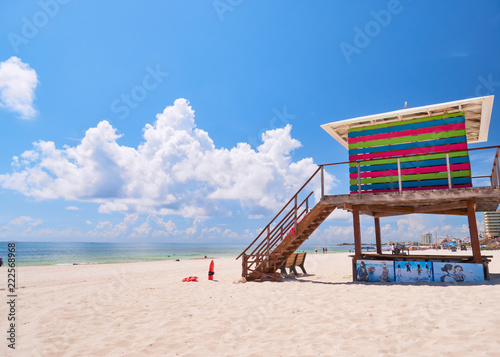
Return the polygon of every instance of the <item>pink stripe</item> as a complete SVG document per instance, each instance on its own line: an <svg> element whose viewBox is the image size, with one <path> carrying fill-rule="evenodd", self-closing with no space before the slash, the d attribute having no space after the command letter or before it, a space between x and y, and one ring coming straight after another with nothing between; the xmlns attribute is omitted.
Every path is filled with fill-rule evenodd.
<svg viewBox="0 0 500 357"><path fill-rule="evenodd" d="M405 191L415 191L423 190L444 189L448 189L448 186L430 186L428 187L403 188L402 190ZM393 192L397 192L400 190L398 189L384 189L382 190L365 190L360 192L363 193L376 193ZM462 184L458 185L452 185L452 188L463 188L472 187L472 184ZM359 192L357 191L352 191L349 193L353 194L357 194Z"/></svg>
<svg viewBox="0 0 500 357"><path fill-rule="evenodd" d="M349 162L357 161L361 161L370 159L383 158L388 158L407 155L411 155L427 153L433 153L450 151L457 150L467 150L467 143L460 143L456 144L453 144L437 146L419 148L411 149L407 149L392 151L380 152L355 155L349 155Z"/></svg>
<svg viewBox="0 0 500 357"><path fill-rule="evenodd" d="M432 166L428 167L414 168L402 169L401 172L402 175L418 174L428 173L443 172L447 171L447 165L442 165L440 166ZM398 175L398 170L385 170L387 171L361 172L361 178L379 177L390 176L394 176ZM450 165L450 171L470 170L470 163L462 163L460 164L456 164ZM357 173L350 173L350 179L357 179Z"/></svg>
<svg viewBox="0 0 500 357"><path fill-rule="evenodd" d="M348 141L349 144L353 143L364 142L400 137L417 135L431 133L456 130L465 129L465 123L458 123L454 124L449 124L432 127L401 131L399 132L383 133L359 137L349 138Z"/></svg>

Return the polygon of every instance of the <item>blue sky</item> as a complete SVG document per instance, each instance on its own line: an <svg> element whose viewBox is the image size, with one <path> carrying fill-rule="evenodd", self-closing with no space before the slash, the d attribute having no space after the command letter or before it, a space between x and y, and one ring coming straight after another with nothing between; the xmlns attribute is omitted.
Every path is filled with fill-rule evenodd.
<svg viewBox="0 0 500 357"><path fill-rule="evenodd" d="M0 3L0 199L0 239L66 241L249 242L311 174L319 163L347 161L347 151L319 127L324 123L403 108L405 100L412 107L500 93L500 3L496 1L362 1L350 2L328 1L155 1L147 2L42 0ZM465 217L440 217L416 215L382 219L384 240L418 238L427 231L459 237L468 236ZM353 241L351 215L339 210L316 233L317 242L326 243ZM492 153L474 156L473 174L486 175L491 169ZM330 171L331 192L343 191L347 177L347 168ZM495 145L500 128L498 104L494 105L488 145ZM372 219L362 218L363 241L373 241Z"/></svg>

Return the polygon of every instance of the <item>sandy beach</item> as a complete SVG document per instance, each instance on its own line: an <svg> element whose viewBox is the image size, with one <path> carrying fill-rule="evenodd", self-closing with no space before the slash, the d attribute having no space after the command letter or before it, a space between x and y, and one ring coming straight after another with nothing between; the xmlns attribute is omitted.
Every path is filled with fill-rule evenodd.
<svg viewBox="0 0 500 357"><path fill-rule="evenodd" d="M500 325L500 311L496 306L500 293L500 252L486 252L494 257L490 265L491 280L483 283L447 284L435 283L406 284L398 283L352 283L349 253L308 255L305 266L309 274L276 282L239 282L241 274L241 261L227 258L215 260L215 281L208 281L207 274L210 259L91 265L24 267L17 267L16 351L10 350L4 337L0 350L1 356L159 356L393 356L496 356L500 347L497 330ZM2 267L0 325L6 337L8 310L6 284L6 268ZM183 277L198 275L199 282L181 282Z"/></svg>

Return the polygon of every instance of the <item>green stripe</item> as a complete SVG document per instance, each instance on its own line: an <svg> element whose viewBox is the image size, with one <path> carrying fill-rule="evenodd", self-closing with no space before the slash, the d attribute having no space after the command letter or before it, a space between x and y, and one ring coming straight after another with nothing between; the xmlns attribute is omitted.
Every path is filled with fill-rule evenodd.
<svg viewBox="0 0 500 357"><path fill-rule="evenodd" d="M448 177L448 172L441 172L439 173L415 174L409 175L405 175L401 176L401 180L404 181L431 180L432 179L443 179ZM365 178L360 180L362 184L387 183L394 182L398 182L398 176L385 176L387 177ZM451 171L451 178L460 177L470 177L472 171L468 170L464 170L460 171ZM350 179L350 185L356 185L359 181L356 179Z"/></svg>
<svg viewBox="0 0 500 357"><path fill-rule="evenodd" d="M462 136L466 137L466 133L465 129L460 129L458 130L446 131L433 133L423 134L411 136L398 137L389 139L385 139L362 142L347 145L349 149L365 148L370 147L388 145L402 143L416 142L435 139L455 137Z"/></svg>
<svg viewBox="0 0 500 357"><path fill-rule="evenodd" d="M414 156L402 157L400 158L400 162L406 162L428 160L445 158L447 153L439 153L437 154L430 154ZM390 158L388 159L382 159L363 161L359 162L360 166L374 165L385 164L397 163L397 158ZM468 151L460 151L458 152L453 152L449 153L449 157L455 157L468 156ZM355 167L359 163L354 161L349 163L349 167Z"/></svg>
<svg viewBox="0 0 500 357"><path fill-rule="evenodd" d="M458 113L448 114L437 116L421 118L403 121L395 122L380 124L369 126L360 127L348 129L348 133L374 129L379 128L391 127L396 126L409 124L423 122L440 119L458 117L464 115L463 111Z"/></svg>

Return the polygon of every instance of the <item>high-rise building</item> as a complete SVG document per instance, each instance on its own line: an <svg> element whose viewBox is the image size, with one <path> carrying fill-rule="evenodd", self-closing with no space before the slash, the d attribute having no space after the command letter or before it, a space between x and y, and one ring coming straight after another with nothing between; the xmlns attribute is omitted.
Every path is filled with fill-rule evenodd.
<svg viewBox="0 0 500 357"><path fill-rule="evenodd" d="M421 235L421 244L432 244L432 233L425 233Z"/></svg>
<svg viewBox="0 0 500 357"><path fill-rule="evenodd" d="M484 232L487 238L492 238L499 237L500 235L500 211L495 211L497 212L483 212L483 218Z"/></svg>

